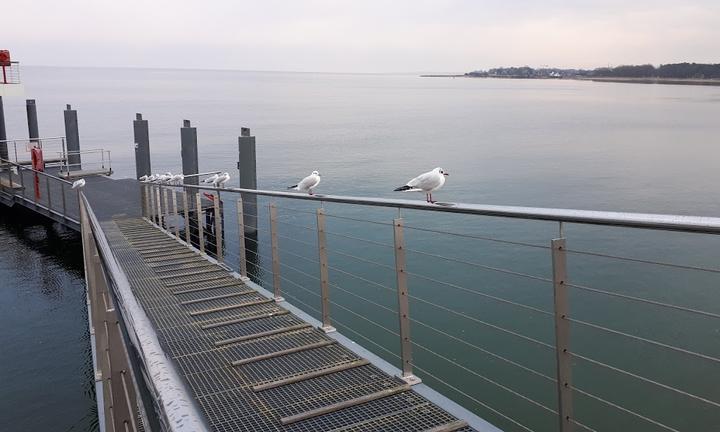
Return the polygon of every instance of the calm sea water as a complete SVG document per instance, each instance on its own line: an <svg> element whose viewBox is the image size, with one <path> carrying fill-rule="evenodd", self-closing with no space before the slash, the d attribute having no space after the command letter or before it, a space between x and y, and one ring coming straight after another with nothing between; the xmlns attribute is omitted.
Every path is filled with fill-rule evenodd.
<svg viewBox="0 0 720 432"><path fill-rule="evenodd" d="M225 170L236 174L237 140L241 127L249 127L257 138L259 187L280 190L316 168L324 175L318 193L397 197L391 190L418 173L440 165L451 173L445 188L434 197L443 201L717 216L720 212L719 170L720 88L556 81L419 78L413 75L355 75L204 71L25 68L26 97L37 98L41 136L63 135L62 109L69 102L79 112L82 147L111 149L116 177L133 176L132 121L137 111L150 121L153 171L180 171L179 127L186 118L198 127L201 170ZM547 283L409 252L415 362L425 381L506 430L523 430L482 406L486 404L536 430L554 430L555 416L510 391L514 391L555 410L554 383L490 355L488 351L553 377L554 352L496 329L494 325L552 344L552 318L488 298L499 297L544 310L552 309L552 291ZM576 284L720 313L717 275L569 254L570 278ZM331 266L364 276L371 283L331 270L334 319L341 330L394 363L397 349L395 315L363 299L395 309L394 287L393 272L331 252ZM711 400L720 401L715 363L579 325L573 325L572 351ZM578 290L571 290L571 314L575 319L720 357L718 320L662 309ZM573 363L574 385L581 389L681 430L710 430L720 423L717 407L577 359ZM719 241L713 237L569 225L565 230L570 248L717 268ZM407 230L409 249L543 277L551 275L548 250ZM557 234L557 224L403 212L407 225L545 245ZM317 266L294 256L316 257L303 242L313 243L314 233L285 224L282 243L284 288L290 299L317 308L316 282L302 273L317 274ZM53 329L73 339L76 353L63 353L62 360L80 370L89 362L81 281L73 270L56 265L50 272L56 278L77 280L75 285L62 287L80 300L61 302L74 324ZM657 426L578 393L575 411L587 425L600 430L657 430ZM0 398L14 400L39 395L58 411L87 405L88 374L68 378L85 405L52 395L27 380L23 386L0 387ZM329 236L329 248L392 266L392 249ZM329 218L328 229L391 244L391 227ZM8 99L4 104L10 137L26 137L24 99ZM327 213L389 222L398 214L389 210L348 208L328 205ZM35 351L34 360L11 360L20 370L15 376L34 376L41 383L58 377L41 367L42 351ZM315 210L305 203L280 201L281 218L295 225L314 226L313 215L288 209ZM15 283L3 288L3 308L25 306L42 318L46 305L22 302ZM38 328L7 323L4 346L38 338ZM32 225L20 230L0 231L0 242L18 244ZM260 231L259 265L269 269L266 233ZM0 275L4 280L26 274L5 264ZM48 282L40 278L22 287L40 293ZM7 247L0 250L3 264L18 251ZM261 269L255 276L269 286L268 274ZM46 259L60 259L68 253L59 250Z"/></svg>

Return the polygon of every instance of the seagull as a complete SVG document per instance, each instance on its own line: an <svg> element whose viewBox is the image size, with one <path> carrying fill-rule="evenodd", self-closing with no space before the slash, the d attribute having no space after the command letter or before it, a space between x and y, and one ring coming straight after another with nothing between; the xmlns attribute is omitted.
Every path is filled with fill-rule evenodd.
<svg viewBox="0 0 720 432"><path fill-rule="evenodd" d="M81 178L73 183L71 187L71 189L79 189L84 187L86 183L86 181L85 180Z"/></svg>
<svg viewBox="0 0 720 432"><path fill-rule="evenodd" d="M319 185L321 181L321 177L318 171L313 171L310 175L304 178L298 183L292 186L289 186L288 189L294 189L300 192L306 192L310 195L313 195L313 189Z"/></svg>
<svg viewBox="0 0 720 432"><path fill-rule="evenodd" d="M204 179L202 182L203 183L208 184L213 183L218 179L219 175L217 173L213 175Z"/></svg>
<svg viewBox="0 0 720 432"><path fill-rule="evenodd" d="M438 167L430 171L422 174L412 179L406 183L406 185L394 189L394 191L413 192L425 192L426 196L426 201L430 203L435 203L432 199L432 192L441 188L444 184L446 180L445 177L449 175L446 171L439 167Z"/></svg>
<svg viewBox="0 0 720 432"><path fill-rule="evenodd" d="M217 178L212 182L214 187L219 188L224 188L225 183L230 179L230 176L228 172L224 172L224 173L218 176L216 175Z"/></svg>
<svg viewBox="0 0 720 432"><path fill-rule="evenodd" d="M177 185L181 185L183 183L184 179L184 175L180 174L175 174L177 175L173 175L170 181L170 183Z"/></svg>
<svg viewBox="0 0 720 432"><path fill-rule="evenodd" d="M146 175L144 175L139 178L140 183L141 182L144 182L148 180L150 178Z"/></svg>

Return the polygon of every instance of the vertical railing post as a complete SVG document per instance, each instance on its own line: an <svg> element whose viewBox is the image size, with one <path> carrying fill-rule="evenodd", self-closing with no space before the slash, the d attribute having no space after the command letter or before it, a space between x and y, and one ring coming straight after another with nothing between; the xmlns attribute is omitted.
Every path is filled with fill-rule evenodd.
<svg viewBox="0 0 720 432"><path fill-rule="evenodd" d="M183 206L184 216L185 238L186 243L188 246L191 244L190 233L190 224L189 211L188 194L186 189L183 189Z"/></svg>
<svg viewBox="0 0 720 432"><path fill-rule="evenodd" d="M246 258L245 235L245 230L242 198L241 197L237 199L237 221L238 225L239 245L239 259L240 273L242 277L247 277L247 263Z"/></svg>
<svg viewBox="0 0 720 432"><path fill-rule="evenodd" d="M570 323L568 319L569 308L567 288L566 249L566 242L565 237L551 240L553 274L555 329L556 361L557 373L558 409L560 432L571 432L573 428L573 410L571 376L571 357L569 351Z"/></svg>
<svg viewBox="0 0 720 432"><path fill-rule="evenodd" d="M216 258L218 262L223 262L223 252L222 235L223 237L222 228L222 217L220 205L220 194L218 190L214 196L213 204L214 204L215 239L216 241Z"/></svg>
<svg viewBox="0 0 720 432"><path fill-rule="evenodd" d="M198 234L198 243L201 253L205 253L204 237L203 226L203 217L201 197L201 193L199 191L195 194L196 202L196 214Z"/></svg>
<svg viewBox="0 0 720 432"><path fill-rule="evenodd" d="M154 195L153 190L154 186L149 184L147 186L147 191L149 203L149 211L148 218L151 223L154 223L155 208Z"/></svg>
<svg viewBox="0 0 720 432"><path fill-rule="evenodd" d="M146 211L145 216L146 218L151 219L152 215L152 210L150 204L150 186L147 184L143 184L144 188L143 190L144 194L145 206Z"/></svg>
<svg viewBox="0 0 720 432"><path fill-rule="evenodd" d="M270 203L269 206L271 240L272 269L273 275L273 285L275 301L279 302L284 300L281 295L280 276L280 270L277 225L277 208L274 203Z"/></svg>
<svg viewBox="0 0 720 432"><path fill-rule="evenodd" d="M52 205L50 187L50 181L49 176L45 176L45 182L47 198L47 206L50 211L52 209ZM12 182L11 180L10 186L12 187Z"/></svg>
<svg viewBox="0 0 720 432"><path fill-rule="evenodd" d="M421 382L420 378L416 377L413 373L412 356L412 346L410 334L409 301L404 240L403 227L404 223L402 218L397 218L393 220L394 232L394 243L396 275L398 302L398 310L401 350L402 372L400 378L409 384L413 385Z"/></svg>
<svg viewBox="0 0 720 432"><path fill-rule="evenodd" d="M169 223L170 219L170 213L168 197L168 187L161 187L162 189L163 198L164 206L164 223L165 227L164 228L168 231L170 231L170 227Z"/></svg>
<svg viewBox="0 0 720 432"><path fill-rule="evenodd" d="M65 182L61 182L60 184L61 188L61 198L63 218L67 218L66 200L65 191ZM21 171L20 174L22 174Z"/></svg>
<svg viewBox="0 0 720 432"><path fill-rule="evenodd" d="M175 238L180 239L179 228L178 218L177 203L177 191L174 189L172 189L172 205L174 225Z"/></svg>
<svg viewBox="0 0 720 432"><path fill-rule="evenodd" d="M157 220L156 222L158 227L162 228L163 225L162 220L162 205L160 195L160 186L156 186L155 188L156 208L156 216Z"/></svg>
<svg viewBox="0 0 720 432"><path fill-rule="evenodd" d="M328 253L327 255L326 241L325 220L325 213L323 208L318 208L316 212L317 218L317 229L320 277L321 299L322 330L328 333L337 330L331 325L330 312L329 287Z"/></svg>

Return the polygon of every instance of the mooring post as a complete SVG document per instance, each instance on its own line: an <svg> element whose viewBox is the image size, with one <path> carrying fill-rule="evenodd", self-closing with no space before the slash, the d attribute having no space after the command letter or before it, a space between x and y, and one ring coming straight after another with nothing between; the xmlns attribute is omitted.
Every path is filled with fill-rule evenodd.
<svg viewBox="0 0 720 432"><path fill-rule="evenodd" d="M1 95L0 97L0 158L2 159L9 160L9 157L7 145L7 135L4 115L3 100Z"/></svg>
<svg viewBox="0 0 720 432"><path fill-rule="evenodd" d="M136 178L138 179L143 176L151 176L151 166L149 142L149 130L148 121L143 119L141 113L136 113L136 118L133 122L135 159L136 169Z"/></svg>
<svg viewBox="0 0 720 432"><path fill-rule="evenodd" d="M39 136L38 119L37 114L36 103L34 99L27 99L26 104L27 120L29 137L31 141L37 142Z"/></svg>
<svg viewBox="0 0 720 432"><path fill-rule="evenodd" d="M393 220L394 232L394 238L395 260L398 306L399 327L400 333L401 360L402 364L400 378L411 385L417 384L421 382L420 378L413 374L412 350L412 346L410 334L409 301L409 297L407 280L406 259L403 229L404 223L402 218L397 218Z"/></svg>
<svg viewBox="0 0 720 432"><path fill-rule="evenodd" d="M68 171L69 173L71 166L73 170L81 170L81 163L80 148L79 133L77 115L77 111L72 109L70 104L67 104L64 113L65 132L66 154Z"/></svg>
<svg viewBox="0 0 720 432"><path fill-rule="evenodd" d="M571 374L571 356L569 350L570 329L569 312L569 306L567 288L566 238L559 238L551 240L553 278L555 327L557 384L559 427L560 432L573 432L573 408Z"/></svg>
<svg viewBox="0 0 720 432"><path fill-rule="evenodd" d="M257 189L256 152L256 141L254 136L251 136L249 128L241 128L241 135L238 139L238 153L239 157L237 167L239 171L239 187L247 189ZM257 219L258 215L257 198L255 194L246 194L240 194L243 202L243 208L244 222L246 233L253 234L257 234Z"/></svg>
<svg viewBox="0 0 720 432"><path fill-rule="evenodd" d="M195 127L191 127L191 122L188 120L183 120L183 126L181 129L181 152L183 172L184 176L193 175L192 177L185 177L184 184L195 185L199 184L199 177L193 174L199 174L198 160L197 139L197 131Z"/></svg>

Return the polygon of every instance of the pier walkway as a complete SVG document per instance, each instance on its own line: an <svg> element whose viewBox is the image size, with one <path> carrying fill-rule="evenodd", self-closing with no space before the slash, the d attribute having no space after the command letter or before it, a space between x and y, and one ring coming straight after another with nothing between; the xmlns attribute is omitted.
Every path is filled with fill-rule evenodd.
<svg viewBox="0 0 720 432"><path fill-rule="evenodd" d="M279 303L247 285L225 267L213 263L141 218L125 218L102 223L110 247L127 275L134 294L154 325L166 353L187 383L193 397L206 417L209 427L215 431L365 431L374 430L447 432L472 430L465 421L456 418L415 392L401 379L391 376L344 346L328 334L290 312Z"/></svg>

